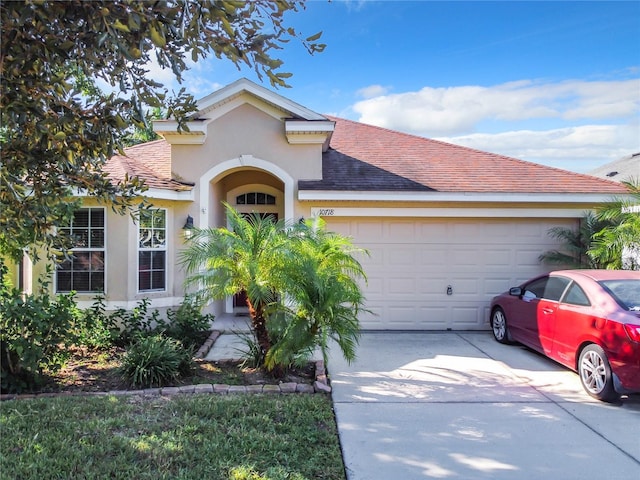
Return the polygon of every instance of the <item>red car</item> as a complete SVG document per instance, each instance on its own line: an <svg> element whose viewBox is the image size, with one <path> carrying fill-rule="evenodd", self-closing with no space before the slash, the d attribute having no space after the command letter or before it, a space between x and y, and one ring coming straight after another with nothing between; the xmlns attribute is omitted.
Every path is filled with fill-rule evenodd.
<svg viewBox="0 0 640 480"><path fill-rule="evenodd" d="M578 372L584 388L591 396L604 401L616 401L621 394L640 392L640 272L617 270L563 270L537 277L494 298L491 304L491 325L495 339L502 343L519 342Z"/></svg>

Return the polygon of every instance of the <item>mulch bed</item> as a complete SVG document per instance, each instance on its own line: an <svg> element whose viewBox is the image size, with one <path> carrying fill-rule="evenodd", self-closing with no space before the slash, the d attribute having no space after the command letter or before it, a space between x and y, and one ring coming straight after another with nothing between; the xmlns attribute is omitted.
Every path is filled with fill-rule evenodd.
<svg viewBox="0 0 640 480"><path fill-rule="evenodd" d="M59 371L46 377L37 390L29 393L59 393L104 392L132 389L130 385L126 384L117 371L124 349L120 348L113 348L107 351L97 351L86 349L74 349L72 359ZM202 360L196 360L194 372L190 375L181 378L169 386L180 386L202 384L259 385L278 384L288 382L313 385L315 378L315 365L311 362L303 368L292 369L285 373L283 377L277 378L262 369L242 368L239 362L228 361L222 362L213 362Z"/></svg>

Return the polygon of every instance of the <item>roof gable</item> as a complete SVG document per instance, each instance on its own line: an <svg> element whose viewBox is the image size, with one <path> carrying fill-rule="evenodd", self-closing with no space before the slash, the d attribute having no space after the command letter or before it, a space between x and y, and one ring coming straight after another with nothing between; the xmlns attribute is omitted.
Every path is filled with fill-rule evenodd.
<svg viewBox="0 0 640 480"><path fill-rule="evenodd" d="M179 132L176 120L153 120L153 127L154 131L164 137L169 143L184 144L202 144L206 140L207 132L207 126L213 121L244 104L249 104L275 118L284 121L287 140L291 143L322 143L326 148L333 129L333 122L321 115L255 83L243 78L197 101L198 110L187 123L188 131Z"/></svg>

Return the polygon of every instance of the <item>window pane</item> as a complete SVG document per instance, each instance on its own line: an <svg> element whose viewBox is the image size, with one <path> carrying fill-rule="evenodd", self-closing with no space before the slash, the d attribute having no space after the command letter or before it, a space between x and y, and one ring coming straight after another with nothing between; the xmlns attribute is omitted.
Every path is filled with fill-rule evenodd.
<svg viewBox="0 0 640 480"><path fill-rule="evenodd" d="M73 280L72 284L73 290L80 292L85 292L90 291L90 275L88 271L78 272L76 271L73 275Z"/></svg>
<svg viewBox="0 0 640 480"><path fill-rule="evenodd" d="M144 228L151 228L153 223L152 216L152 212L151 212L147 210L140 210L139 213L139 224L141 229Z"/></svg>
<svg viewBox="0 0 640 480"><path fill-rule="evenodd" d="M100 272L104 271L104 253L102 252L91 252L91 270Z"/></svg>
<svg viewBox="0 0 640 480"><path fill-rule="evenodd" d="M81 209L74 212L73 225L75 227L89 227L89 209Z"/></svg>
<svg viewBox="0 0 640 480"><path fill-rule="evenodd" d="M139 274L139 290L142 291L147 290L151 290L151 275L149 271L140 271Z"/></svg>
<svg viewBox="0 0 640 480"><path fill-rule="evenodd" d="M165 231L163 230L155 230L153 236L152 240L152 244L151 246L155 248L162 247L165 245Z"/></svg>
<svg viewBox="0 0 640 480"><path fill-rule="evenodd" d="M246 198L245 194L241 194L243 195L238 195L236 198L236 204L240 205L244 205L246 202Z"/></svg>
<svg viewBox="0 0 640 480"><path fill-rule="evenodd" d="M102 229L92 229L91 232L90 248L103 248L104 246L104 230Z"/></svg>
<svg viewBox="0 0 640 480"><path fill-rule="evenodd" d="M153 227L157 229L165 229L165 213L167 213L163 210L157 210L154 212L153 223Z"/></svg>
<svg viewBox="0 0 640 480"><path fill-rule="evenodd" d="M543 296L545 287L549 277L545 277L534 281L528 284L525 288L525 294L529 294L528 297L531 298L542 298Z"/></svg>
<svg viewBox="0 0 640 480"><path fill-rule="evenodd" d="M90 210L90 226L96 228L104 228L104 209L95 208Z"/></svg>
<svg viewBox="0 0 640 480"><path fill-rule="evenodd" d="M100 291L104 291L104 274L101 272L95 272L90 274L91 284L90 286L90 290L94 292Z"/></svg>
<svg viewBox="0 0 640 480"><path fill-rule="evenodd" d="M256 203L256 193L254 192L250 192L252 193L247 193L247 201L246 203L250 205L255 205Z"/></svg>
<svg viewBox="0 0 640 480"><path fill-rule="evenodd" d="M89 248L89 230L87 229L73 228L73 246L79 248Z"/></svg>
<svg viewBox="0 0 640 480"><path fill-rule="evenodd" d="M548 281L545 287L544 294L544 298L550 300L559 301L570 280L564 277L549 277Z"/></svg>
<svg viewBox="0 0 640 480"><path fill-rule="evenodd" d="M164 289L165 287L165 272L163 271L154 271L152 272L151 287L153 289Z"/></svg>
<svg viewBox="0 0 640 480"><path fill-rule="evenodd" d="M569 289L564 299L564 302L570 304L582 306L589 306L590 303L586 295L580 286L579 286L574 282Z"/></svg>
<svg viewBox="0 0 640 480"><path fill-rule="evenodd" d="M70 271L63 272L58 270L57 275L57 291L64 292L68 292L72 290L72 275Z"/></svg>
<svg viewBox="0 0 640 480"><path fill-rule="evenodd" d="M139 253L139 270L149 270L151 267L151 252L147 251L142 251L140 252Z"/></svg>
<svg viewBox="0 0 640 480"><path fill-rule="evenodd" d="M146 228L144 229L140 229L139 238L139 244L140 248L150 248L152 244L151 240L152 234L152 229L148 229Z"/></svg>
<svg viewBox="0 0 640 480"><path fill-rule="evenodd" d="M165 268L165 252L163 251L159 251L157 252L152 252L152 269L156 270L160 269L164 270Z"/></svg>
<svg viewBox="0 0 640 480"><path fill-rule="evenodd" d="M269 205L275 205L275 197L271 195L266 195L266 203Z"/></svg>
<svg viewBox="0 0 640 480"><path fill-rule="evenodd" d="M90 268L91 259L90 261L90 252L73 252L73 264L72 268L76 271L88 271Z"/></svg>

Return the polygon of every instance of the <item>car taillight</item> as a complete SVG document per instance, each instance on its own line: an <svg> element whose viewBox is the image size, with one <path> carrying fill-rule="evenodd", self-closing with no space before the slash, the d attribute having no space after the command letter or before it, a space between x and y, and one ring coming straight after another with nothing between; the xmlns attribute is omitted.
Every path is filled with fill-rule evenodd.
<svg viewBox="0 0 640 480"><path fill-rule="evenodd" d="M627 334L630 339L631 340L635 342L640 343L640 325L626 324L624 324L624 328Z"/></svg>

